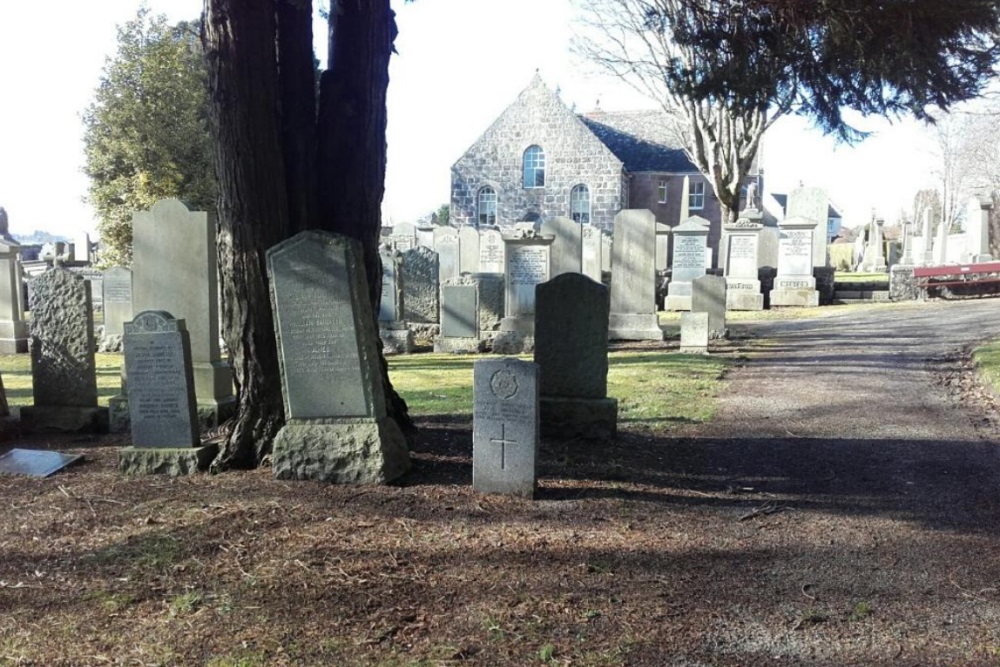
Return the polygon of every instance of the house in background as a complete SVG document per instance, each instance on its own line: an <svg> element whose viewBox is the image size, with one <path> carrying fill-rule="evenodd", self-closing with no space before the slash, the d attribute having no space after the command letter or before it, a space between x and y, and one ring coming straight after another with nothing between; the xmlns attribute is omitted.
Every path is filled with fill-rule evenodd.
<svg viewBox="0 0 1000 667"><path fill-rule="evenodd" d="M710 221L709 246L717 249L721 231L721 209L710 185L679 147L669 145L670 130L665 115L658 111L573 113L536 73L530 84L452 167L450 213L451 224L508 226L521 221L538 221L558 215L589 223L611 232L615 215L624 208L648 208L660 223L676 226L680 220L683 179L689 176L689 211Z"/></svg>

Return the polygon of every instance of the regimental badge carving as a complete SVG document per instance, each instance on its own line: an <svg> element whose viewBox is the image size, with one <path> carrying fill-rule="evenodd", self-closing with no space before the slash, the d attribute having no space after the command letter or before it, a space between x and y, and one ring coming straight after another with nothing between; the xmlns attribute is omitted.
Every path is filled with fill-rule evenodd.
<svg viewBox="0 0 1000 667"><path fill-rule="evenodd" d="M495 396L503 400L509 399L517 394L519 388L516 376L510 370L498 370L493 375L490 381L491 389Z"/></svg>

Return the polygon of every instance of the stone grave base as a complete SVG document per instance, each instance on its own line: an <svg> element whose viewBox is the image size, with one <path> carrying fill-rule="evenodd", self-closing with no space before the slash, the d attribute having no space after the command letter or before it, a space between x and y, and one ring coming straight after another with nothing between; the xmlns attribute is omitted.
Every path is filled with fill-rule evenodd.
<svg viewBox="0 0 1000 667"><path fill-rule="evenodd" d="M208 468L218 451L218 444L213 444L196 447L169 448L165 447L124 447L119 452L118 471L130 475L138 475L161 474L175 477L189 475Z"/></svg>
<svg viewBox="0 0 1000 667"><path fill-rule="evenodd" d="M501 331L493 337L492 344L492 351L494 354L507 355L514 355L533 352L534 348L534 336L514 331Z"/></svg>
<svg viewBox="0 0 1000 667"><path fill-rule="evenodd" d="M770 306L773 307L797 306L802 307L817 307L819 304L819 292L814 289L779 289L775 288L770 293Z"/></svg>
<svg viewBox="0 0 1000 667"><path fill-rule="evenodd" d="M384 328L380 326L379 335L382 341L384 354L408 354L413 352L414 348L414 336L412 332L404 326L400 328Z"/></svg>
<svg viewBox="0 0 1000 667"><path fill-rule="evenodd" d="M890 301L918 300L921 290L915 286L914 271L913 265L896 265L890 269L889 294Z"/></svg>
<svg viewBox="0 0 1000 667"><path fill-rule="evenodd" d="M609 320L609 340L663 340L663 331L660 327L656 313L640 314L611 313Z"/></svg>
<svg viewBox="0 0 1000 667"><path fill-rule="evenodd" d="M588 440L612 440L616 437L617 427L618 401L614 398L584 398L546 397L539 398L540 412L540 427L542 436L548 438L569 439L576 438Z"/></svg>
<svg viewBox="0 0 1000 667"><path fill-rule="evenodd" d="M408 322L408 328L413 332L415 340L420 341L433 341L440 333L440 325L433 323L420 323Z"/></svg>
<svg viewBox="0 0 1000 667"><path fill-rule="evenodd" d="M20 409L20 418L23 429L27 431L48 431L94 433L106 433L108 429L108 408L102 407L54 406L25 406Z"/></svg>
<svg viewBox="0 0 1000 667"><path fill-rule="evenodd" d="M761 284L759 280L753 279L739 279L727 278L726 306L727 310L742 311L749 311L764 310L764 296L761 292Z"/></svg>
<svg viewBox="0 0 1000 667"><path fill-rule="evenodd" d="M231 395L221 400L204 401L200 398L197 399L197 410L199 426L202 430L215 428L235 415L237 406L236 397Z"/></svg>
<svg viewBox="0 0 1000 667"><path fill-rule="evenodd" d="M502 318L500 324L500 332L510 332L519 333L528 336L534 336L534 315L527 316L515 316Z"/></svg>
<svg viewBox="0 0 1000 667"><path fill-rule="evenodd" d="M485 342L477 338L442 337L440 336L434 340L433 348L435 353L442 353L469 354L481 352L485 350Z"/></svg>
<svg viewBox="0 0 1000 667"><path fill-rule="evenodd" d="M292 419L279 432L273 444L272 465L275 478L294 480L319 480L333 483L356 484L379 484L389 482L403 475L410 467L410 456L403 433L393 419L386 417L378 419L366 418L329 420L326 424Z"/></svg>
<svg viewBox="0 0 1000 667"><path fill-rule="evenodd" d="M128 433L130 430L130 415L127 394L120 394L109 398L109 433Z"/></svg>
<svg viewBox="0 0 1000 667"><path fill-rule="evenodd" d="M691 311L692 295L669 295L669 293L664 302L664 310L673 311Z"/></svg>
<svg viewBox="0 0 1000 667"><path fill-rule="evenodd" d="M20 321L7 320L0 322L0 354L16 354L28 352L28 348L27 327L25 322Z"/></svg>

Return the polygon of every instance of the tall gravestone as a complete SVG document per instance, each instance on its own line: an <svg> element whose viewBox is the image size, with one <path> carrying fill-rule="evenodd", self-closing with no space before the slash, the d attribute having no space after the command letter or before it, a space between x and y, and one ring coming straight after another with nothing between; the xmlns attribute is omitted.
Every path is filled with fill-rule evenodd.
<svg viewBox="0 0 1000 667"><path fill-rule="evenodd" d="M685 311L691 309L692 280L706 274L706 253L709 230L708 221L698 216L692 216L673 229L672 272L664 309Z"/></svg>
<svg viewBox="0 0 1000 667"><path fill-rule="evenodd" d="M813 273L813 257L812 246L816 222L810 218L792 217L779 222L780 235L777 274L770 295L770 306L819 306L819 294L815 288L816 282Z"/></svg>
<svg viewBox="0 0 1000 667"><path fill-rule="evenodd" d="M480 231L479 242L480 257L479 262L479 272L483 273L502 274L505 269L505 245L501 232L496 229L485 229Z"/></svg>
<svg viewBox="0 0 1000 667"><path fill-rule="evenodd" d="M550 276L554 277L566 273L580 273L582 269L582 243L583 226L567 217L554 217L543 222L539 232L544 236L553 236L553 241L551 247L551 263Z"/></svg>
<svg viewBox="0 0 1000 667"><path fill-rule="evenodd" d="M144 311L124 325L124 362L127 369L132 445L119 451L119 470L129 474L156 474L185 475L207 468L217 452L217 445L200 445L197 409L194 391L189 338L183 320L174 319L168 312Z"/></svg>
<svg viewBox="0 0 1000 667"><path fill-rule="evenodd" d="M614 439L617 427L617 399L607 397L608 347L608 327L610 307L610 295L607 287L581 274L567 273L538 285L534 360L539 368L542 435L559 438Z"/></svg>
<svg viewBox="0 0 1000 667"><path fill-rule="evenodd" d="M922 230L923 250L920 260L919 266L932 266L934 263L932 234L933 224L933 207L929 207L925 210Z"/></svg>
<svg viewBox="0 0 1000 667"><path fill-rule="evenodd" d="M382 286L379 309L379 335L382 341L384 354L408 354L414 350L414 337L403 317L404 309L404 299L403 280L400 268L402 255L390 245L381 245L380 250L380 259L382 266Z"/></svg>
<svg viewBox="0 0 1000 667"><path fill-rule="evenodd" d="M751 311L763 310L763 296L758 271L761 234L763 227L761 216L757 211L744 211L735 222L725 224L722 253L725 269L727 309Z"/></svg>
<svg viewBox="0 0 1000 667"><path fill-rule="evenodd" d="M384 239L392 248L401 253L411 249L417 246L417 229L413 224L405 222L398 223L393 226L390 234Z"/></svg>
<svg viewBox="0 0 1000 667"><path fill-rule="evenodd" d="M423 246L419 246L403 253L401 257L400 272L402 279L404 319L409 323L430 324L439 322L439 283L438 254L431 249Z"/></svg>
<svg viewBox="0 0 1000 667"><path fill-rule="evenodd" d="M24 305L22 293L22 271L18 255L21 249L19 245L9 240L0 239L0 354L14 354L28 352L28 339L27 326L24 320Z"/></svg>
<svg viewBox="0 0 1000 667"><path fill-rule="evenodd" d="M267 250L267 263L279 356L286 423L275 438L272 457L274 474L278 479L314 479L340 483L384 483L399 477L409 468L410 460L405 439L397 423L387 415L372 307L369 299L361 245L356 240L320 231L305 231Z"/></svg>
<svg viewBox="0 0 1000 667"><path fill-rule="evenodd" d="M435 250L438 254L439 284L449 279L460 275L460 244L458 234L451 228L447 228L450 233L435 234Z"/></svg>
<svg viewBox="0 0 1000 667"><path fill-rule="evenodd" d="M582 228L582 253L581 272L596 282L602 282L602 266L601 259L603 243L603 234L599 228L590 224L584 224Z"/></svg>
<svg viewBox="0 0 1000 667"><path fill-rule="evenodd" d="M902 255L899 263L905 266L913 266L914 262L913 241L913 222L905 221L902 226L902 240L903 244L902 251Z"/></svg>
<svg viewBox="0 0 1000 667"><path fill-rule="evenodd" d="M966 256L968 262L986 262L994 260L991 251L990 226L990 219L993 208L993 202L992 197L985 195L978 195L971 198L966 216L967 242Z"/></svg>
<svg viewBox="0 0 1000 667"><path fill-rule="evenodd" d="M34 406L21 408L21 421L28 430L47 430L101 432L107 429L107 408L98 407L94 349L95 345L91 302L90 285L83 277L61 268L54 268L32 280L30 349Z"/></svg>
<svg viewBox="0 0 1000 667"><path fill-rule="evenodd" d="M726 337L727 282L725 277L712 275L704 275L695 279L692 284L692 297L691 312L703 312L708 314L708 325L709 337L713 339L720 339Z"/></svg>
<svg viewBox="0 0 1000 667"><path fill-rule="evenodd" d="M935 264L939 266L943 266L948 264L948 241L949 233L948 226L948 221L943 218L939 221L937 237L934 244L934 256Z"/></svg>
<svg viewBox="0 0 1000 667"><path fill-rule="evenodd" d="M609 338L613 340L663 340L663 332L659 325L656 311L654 254L655 250L655 216L648 210L631 209L619 212L615 217L612 250L612 278L610 299Z"/></svg>
<svg viewBox="0 0 1000 667"><path fill-rule="evenodd" d="M460 228L458 233L459 241L459 273L476 273L480 271L480 233L478 229L470 225L465 225Z"/></svg>
<svg viewBox="0 0 1000 667"><path fill-rule="evenodd" d="M184 320L190 336L196 398L201 420L210 424L222 423L234 412L235 404L231 367L222 359L220 347L219 296L214 216L206 212L193 212L177 199L165 199L154 205L150 211L134 213L133 220L133 306L135 311L160 310L169 312L176 318Z"/></svg>
<svg viewBox="0 0 1000 667"><path fill-rule="evenodd" d="M537 486L536 466L539 432L539 419L538 368L536 364L514 358L478 359L474 364L473 418L473 489L478 492L533 497Z"/></svg>
<svg viewBox="0 0 1000 667"><path fill-rule="evenodd" d="M117 266L106 269L103 273L103 284L104 336L121 336L124 332L124 323L133 320L133 304L132 271L127 268Z"/></svg>
<svg viewBox="0 0 1000 667"><path fill-rule="evenodd" d="M813 220L816 224L813 230L813 238L811 242L812 262L813 267L824 267L829 265L828 248L828 225L830 204L828 195L822 188L809 186L800 186L788 194L785 218L792 218L801 217Z"/></svg>
<svg viewBox="0 0 1000 667"><path fill-rule="evenodd" d="M550 260L550 247L554 240L552 236L545 236L529 231L525 231L520 234L505 239L506 269L505 316L501 326L502 331L516 332L531 336L534 332L535 300L535 289L537 285L550 279L551 275Z"/></svg>
<svg viewBox="0 0 1000 667"><path fill-rule="evenodd" d="M884 253L883 228L884 224L884 220L880 219L873 219L869 225L869 236L866 244L864 250L863 260L860 267L861 272L885 272L887 268Z"/></svg>

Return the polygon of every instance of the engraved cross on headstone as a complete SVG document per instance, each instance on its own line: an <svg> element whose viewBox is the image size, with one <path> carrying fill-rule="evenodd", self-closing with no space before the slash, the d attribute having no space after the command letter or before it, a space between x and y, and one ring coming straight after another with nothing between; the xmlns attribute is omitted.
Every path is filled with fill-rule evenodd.
<svg viewBox="0 0 1000 667"><path fill-rule="evenodd" d="M505 469L505 449L507 445L514 445L518 444L517 441L505 439L505 425L501 424L501 439L491 438L490 440L491 444L501 444L501 470Z"/></svg>

